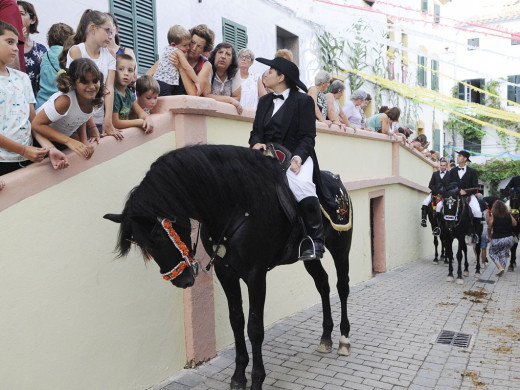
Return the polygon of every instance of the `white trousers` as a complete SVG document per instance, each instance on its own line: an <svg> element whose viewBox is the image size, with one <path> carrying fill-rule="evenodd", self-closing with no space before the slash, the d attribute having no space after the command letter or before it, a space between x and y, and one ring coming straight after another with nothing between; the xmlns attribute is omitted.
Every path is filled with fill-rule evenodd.
<svg viewBox="0 0 520 390"><path fill-rule="evenodd" d="M471 195L470 198L469 205L471 209L472 213L475 218L481 218L482 216L482 211L481 211L479 203L475 195ZM443 200L441 200L437 205L436 210L437 212L441 212L443 207Z"/></svg>
<svg viewBox="0 0 520 390"><path fill-rule="evenodd" d="M424 206L428 206L431 201L432 195L431 197L431 192L425 199L422 204Z"/></svg>
<svg viewBox="0 0 520 390"><path fill-rule="evenodd" d="M312 180L313 176L313 161L311 157L308 157L305 162L300 168L299 174L296 174L289 169L287 169L286 174L288 181L289 186L293 194L298 202L299 202L305 198L313 196L313 197L317 197L316 191L316 187Z"/></svg>

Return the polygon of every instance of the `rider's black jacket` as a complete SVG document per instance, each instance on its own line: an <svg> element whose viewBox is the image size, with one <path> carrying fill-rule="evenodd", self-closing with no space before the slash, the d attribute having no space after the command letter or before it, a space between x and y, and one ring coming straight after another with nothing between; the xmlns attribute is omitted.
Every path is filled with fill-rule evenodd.
<svg viewBox="0 0 520 390"><path fill-rule="evenodd" d="M455 167L450 170L449 173L447 183L457 183L459 188L465 190L468 195L473 195L477 193L478 187L478 175L476 170L466 165L466 172L460 179L458 173L459 168Z"/></svg>
<svg viewBox="0 0 520 390"><path fill-rule="evenodd" d="M441 171L437 171L432 174L432 176L428 186L431 190L433 194L437 194L442 192L445 187L449 173L449 171L445 171L445 172L442 178L441 177Z"/></svg>

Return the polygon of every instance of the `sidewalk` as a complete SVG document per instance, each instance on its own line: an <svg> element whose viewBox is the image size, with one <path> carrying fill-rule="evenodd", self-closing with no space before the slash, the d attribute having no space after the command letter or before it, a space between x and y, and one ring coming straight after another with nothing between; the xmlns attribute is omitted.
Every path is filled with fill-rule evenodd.
<svg viewBox="0 0 520 390"><path fill-rule="evenodd" d="M430 259L423 259L386 273L351 288L348 304L351 332L352 354L347 357L337 355L335 351L339 338L339 301L335 295L332 300L335 329L333 333L334 350L330 355L316 352L321 332L321 304L278 322L266 329L263 353L267 376L263 389L353 389L357 390L372 389L520 389L520 271L507 272L500 279L495 276L496 267L492 264L482 270L481 282L474 278L474 255L469 249L470 275L462 286L446 282L447 265L434 265ZM219 352L216 358L195 369L183 370L155 389L170 390L197 389L229 389L230 378L234 369L234 346ZM435 343L441 329L472 335L469 347L465 348ZM246 375L250 386L251 359Z"/></svg>

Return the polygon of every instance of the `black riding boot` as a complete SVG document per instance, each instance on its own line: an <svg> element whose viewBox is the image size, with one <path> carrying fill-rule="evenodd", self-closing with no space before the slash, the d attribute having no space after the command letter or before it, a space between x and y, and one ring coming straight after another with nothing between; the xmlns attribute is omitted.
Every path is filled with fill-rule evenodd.
<svg viewBox="0 0 520 390"><path fill-rule="evenodd" d="M317 197L306 197L298 203L301 215L306 229L307 235L311 238L314 243L314 249L311 241L305 238L302 241L301 246L303 250L300 255L299 260L306 260L321 259L324 252L324 232L322 220L322 215L319 201Z"/></svg>
<svg viewBox="0 0 520 390"><path fill-rule="evenodd" d="M423 205L422 204L421 213L421 225L422 227L426 227L427 225L426 221L427 215L427 206Z"/></svg>
<svg viewBox="0 0 520 390"><path fill-rule="evenodd" d="M472 242L474 243L478 243L479 241L478 233L480 230L480 226L483 219L481 218L479 218L473 217L472 224L474 230L472 238Z"/></svg>
<svg viewBox="0 0 520 390"><path fill-rule="evenodd" d="M468 234L466 238L466 244L472 246L473 244L478 242L479 240L477 233L480 222L483 219L479 218L473 217L472 218Z"/></svg>

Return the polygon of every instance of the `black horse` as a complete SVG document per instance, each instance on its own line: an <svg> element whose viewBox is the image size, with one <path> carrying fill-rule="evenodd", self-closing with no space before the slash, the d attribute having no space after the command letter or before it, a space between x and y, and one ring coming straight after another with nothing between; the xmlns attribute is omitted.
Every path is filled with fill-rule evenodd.
<svg viewBox="0 0 520 390"><path fill-rule="evenodd" d="M191 229L190 218L201 222L200 236L205 249L214 259L214 269L228 300L230 322L234 334L236 350L236 368L231 380L231 389L245 389L246 383L245 369L249 362L244 333L245 322L239 278L247 284L249 295L249 309L248 334L252 347L253 364L251 389L261 390L265 375L261 349L264 336L264 308L266 292L266 272L279 265L294 263L298 257L298 246L301 232L282 208L277 191L286 186L284 179L285 173L275 159L264 156L259 152L244 147L199 145L175 150L164 155L155 162L140 184L131 191L122 214L105 214L105 218L121 224L117 248L121 256L128 254L131 243L137 243L145 256L156 261L164 278L177 287L186 288L194 284L198 266L192 259L190 233ZM340 341L338 353L344 356L350 354L350 325L347 315L347 299L349 292L349 254L353 230L335 231L328 219L324 218L325 244L334 259L338 279L337 287L341 305ZM318 351L330 353L332 346L331 334L333 327L329 295L330 291L327 274L319 260L303 262L321 296L323 309L323 331ZM347 210L352 221L352 205Z"/></svg>
<svg viewBox="0 0 520 390"><path fill-rule="evenodd" d="M449 263L449 272L446 280L450 282L454 280L453 275L453 242L455 238L458 242L457 258L458 266L456 284L464 284L462 268L462 256L464 253L464 276L469 276L467 254L467 245L465 241L465 236L471 232L472 214L469 206L460 194L460 190L457 186L453 186L445 191L443 198L443 206L441 224L441 238L444 243L446 256ZM475 245L476 263L475 277L480 277L480 248L482 232L482 225L478 226L480 227L476 233L479 237L478 241Z"/></svg>
<svg viewBox="0 0 520 390"><path fill-rule="evenodd" d="M440 194L432 194L432 198L427 207L427 214L431 227L433 233L437 227L438 228L441 229L441 225L439 221L435 212L436 207L441 198ZM433 235L434 239L433 239L435 250L435 256L433 262L438 265L439 259L439 255L438 248L439 242L440 240L441 248L440 258L443 259L445 264L447 263L447 259L446 259L444 243L442 239L439 240L436 234Z"/></svg>
<svg viewBox="0 0 520 390"><path fill-rule="evenodd" d="M512 188L510 191L509 198L510 202L509 206L513 217L517 222L517 226L513 227L513 233L516 239L514 244L511 249L511 253L510 264L508 268L508 272L513 272L516 265L516 253L518 245L517 241L520 236L520 189Z"/></svg>

